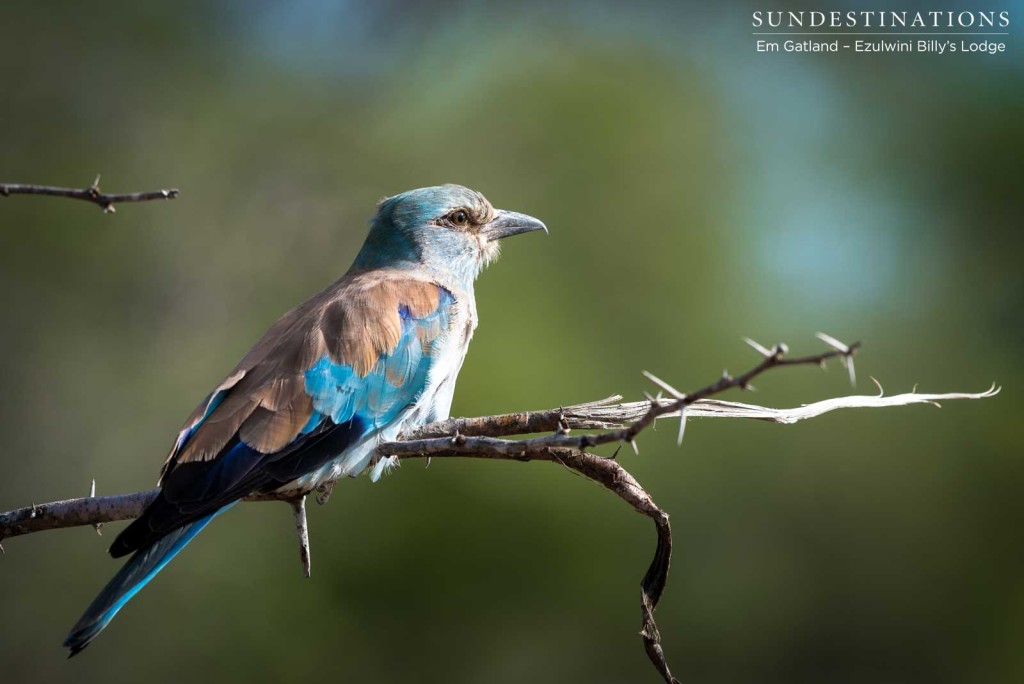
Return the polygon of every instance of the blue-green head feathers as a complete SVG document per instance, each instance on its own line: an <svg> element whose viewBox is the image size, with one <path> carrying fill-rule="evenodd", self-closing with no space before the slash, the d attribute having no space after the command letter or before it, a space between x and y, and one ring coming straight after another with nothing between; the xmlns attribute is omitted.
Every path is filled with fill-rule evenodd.
<svg viewBox="0 0 1024 684"><path fill-rule="evenodd" d="M359 269L390 267L423 270L441 284L461 289L470 287L482 268L496 258L499 252L498 240L513 234L547 228L540 221L524 215L495 209L482 194L462 186L449 184L412 190L382 200L372 221L368 237L354 264Z"/></svg>

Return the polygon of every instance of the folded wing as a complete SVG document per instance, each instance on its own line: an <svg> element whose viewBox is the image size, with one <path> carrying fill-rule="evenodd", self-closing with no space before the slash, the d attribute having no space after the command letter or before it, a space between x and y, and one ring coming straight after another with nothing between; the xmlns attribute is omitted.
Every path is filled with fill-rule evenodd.
<svg viewBox="0 0 1024 684"><path fill-rule="evenodd" d="M115 558L144 547L178 528L198 520L253 492L268 492L324 466L367 435L390 424L422 394L427 382L434 352L448 332L456 302L450 292L431 282L411 279L397 270L350 274L280 319L186 421L161 471L161 493L149 508L117 537L110 551Z"/></svg>

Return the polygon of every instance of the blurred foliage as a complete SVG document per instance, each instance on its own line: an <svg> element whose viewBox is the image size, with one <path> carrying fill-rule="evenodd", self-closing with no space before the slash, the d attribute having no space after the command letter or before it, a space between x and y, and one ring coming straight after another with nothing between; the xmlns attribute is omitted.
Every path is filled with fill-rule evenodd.
<svg viewBox="0 0 1024 684"><path fill-rule="evenodd" d="M497 9L474 3L190 3L4 3L0 58L7 67L0 110L0 180L84 186L100 171L109 192L181 187L179 201L122 207L113 217L82 203L40 198L0 199L0 284L5 292L0 360L0 509L83 494L95 476L100 494L148 488L181 420L277 316L346 270L377 199L413 187L455 181L481 190L497 205L543 217L552 234L514 240L478 284L481 325L460 380L453 413L472 415L642 393L644 367L687 389L754 362L739 336L816 350L815 330L866 342L857 367L892 390L981 390L997 379L1005 391L987 402L833 414L799 426L696 422L678 450L672 428L643 436L640 455L621 458L673 517L678 550L659 620L670 662L686 682L1009 682L1024 678L1024 560L1020 416L1024 127L1020 45L1001 56L757 55L749 42L749 8L643 3L627 10L609 2ZM10 540L0 566L0 670L5 681L275 681L324 676L337 681L497 682L654 681L639 641L638 583L654 546L653 529L612 496L555 466L435 460L428 470L410 463L382 483L342 482L328 506L312 510L313 579L302 580L289 514L282 505L244 505L214 525L133 602L84 656L66 662L59 646L66 630L116 568L104 551L116 529L59 531ZM845 392L844 374L804 369L764 378L755 400L786 406Z"/></svg>

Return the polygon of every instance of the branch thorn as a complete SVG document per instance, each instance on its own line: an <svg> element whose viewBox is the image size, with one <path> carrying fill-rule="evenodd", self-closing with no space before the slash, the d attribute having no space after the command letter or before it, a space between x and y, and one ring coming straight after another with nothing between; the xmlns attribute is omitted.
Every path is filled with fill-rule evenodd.
<svg viewBox="0 0 1024 684"><path fill-rule="evenodd" d="M752 339L747 337L743 337L742 340L754 349L763 356L767 358L772 356L773 352L769 350L757 342Z"/></svg>
<svg viewBox="0 0 1024 684"><path fill-rule="evenodd" d="M305 497L304 495L289 502L293 510L296 531L299 543L300 558L302 563L305 577L309 579L311 572L311 566L308 527L305 503Z"/></svg>
<svg viewBox="0 0 1024 684"><path fill-rule="evenodd" d="M557 424L556 433L562 435L566 435L570 433L570 428L567 422L564 412L560 410L559 415L557 419Z"/></svg>
<svg viewBox="0 0 1024 684"><path fill-rule="evenodd" d="M94 498L96 495L96 481L94 477L91 483L89 498ZM102 523L95 523L93 526L98 536L102 536Z"/></svg>
<svg viewBox="0 0 1024 684"><path fill-rule="evenodd" d="M816 337L834 349L843 353L844 354L850 354L850 347L833 337L823 332L818 332L814 334Z"/></svg>
<svg viewBox="0 0 1024 684"><path fill-rule="evenodd" d="M686 424L686 405L681 405L679 411L679 429L677 439L677 446L681 446L683 441Z"/></svg>
<svg viewBox="0 0 1024 684"><path fill-rule="evenodd" d="M668 383L646 370L641 373L675 399L682 399L686 396Z"/></svg>
<svg viewBox="0 0 1024 684"><path fill-rule="evenodd" d="M854 362L852 355L846 355L839 358L843 364L848 370L851 387L856 387L856 376Z"/></svg>

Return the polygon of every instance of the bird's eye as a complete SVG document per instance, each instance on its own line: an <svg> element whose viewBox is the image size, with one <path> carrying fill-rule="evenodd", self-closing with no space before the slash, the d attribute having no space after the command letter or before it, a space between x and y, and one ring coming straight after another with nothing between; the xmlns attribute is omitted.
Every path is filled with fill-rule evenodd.
<svg viewBox="0 0 1024 684"><path fill-rule="evenodd" d="M468 213L464 210L460 209L451 213L448 218L452 224L458 227L465 227L469 222L469 218Z"/></svg>

